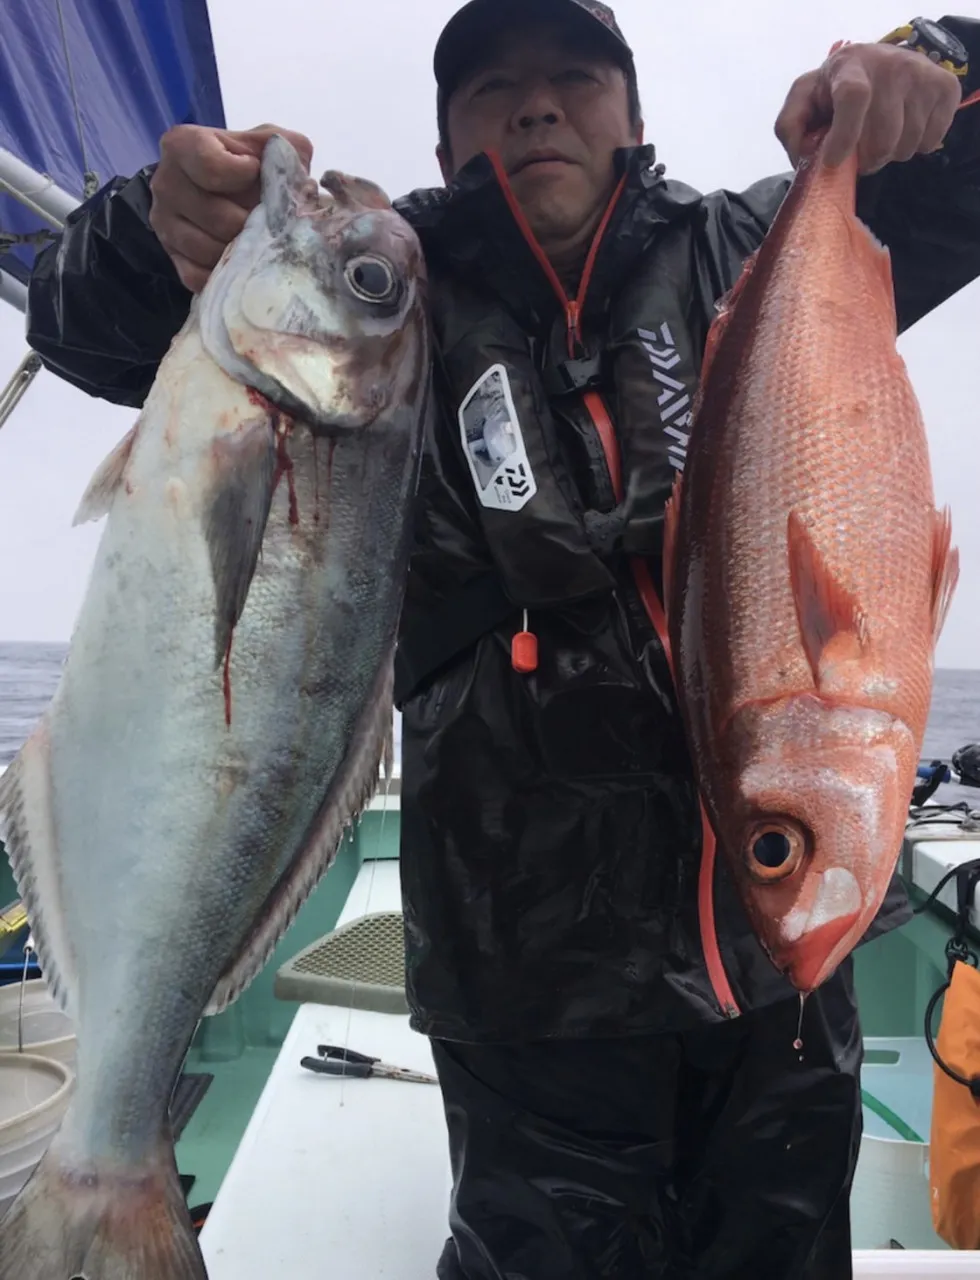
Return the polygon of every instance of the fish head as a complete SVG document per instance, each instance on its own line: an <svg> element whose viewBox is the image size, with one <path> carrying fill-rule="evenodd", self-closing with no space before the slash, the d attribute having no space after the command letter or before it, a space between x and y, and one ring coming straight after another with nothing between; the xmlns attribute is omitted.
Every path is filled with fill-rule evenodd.
<svg viewBox="0 0 980 1280"><path fill-rule="evenodd" d="M866 933L886 896L902 844L918 754L908 728L890 715L862 708L825 707L817 698L807 698L770 708L757 719L738 770L731 824L722 839L755 931L774 963L801 992L811 992L828 979Z"/></svg>
<svg viewBox="0 0 980 1280"><path fill-rule="evenodd" d="M307 173L292 145L276 134L266 144L261 165L261 199L237 239L231 243L199 299L199 321L204 347L228 374L264 396L273 406L324 434L363 429L386 417L388 408L418 403L427 384L428 350L424 257L415 233L375 184L336 173L325 175L323 188Z"/></svg>

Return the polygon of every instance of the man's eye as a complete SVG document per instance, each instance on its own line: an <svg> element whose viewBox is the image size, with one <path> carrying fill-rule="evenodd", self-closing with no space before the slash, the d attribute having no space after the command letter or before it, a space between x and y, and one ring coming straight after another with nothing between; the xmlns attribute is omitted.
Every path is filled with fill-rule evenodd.
<svg viewBox="0 0 980 1280"><path fill-rule="evenodd" d="M509 83L504 77L497 76L485 81L477 87L474 96L478 96L490 92L499 91L508 87Z"/></svg>
<svg viewBox="0 0 980 1280"><path fill-rule="evenodd" d="M593 81L594 77L588 72L580 68L569 68L555 76L555 80L563 82L584 83Z"/></svg>

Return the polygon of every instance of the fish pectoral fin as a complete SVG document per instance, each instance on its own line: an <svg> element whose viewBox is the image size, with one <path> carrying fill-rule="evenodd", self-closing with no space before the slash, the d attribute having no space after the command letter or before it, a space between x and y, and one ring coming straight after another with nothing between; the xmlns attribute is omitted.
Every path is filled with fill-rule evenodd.
<svg viewBox="0 0 980 1280"><path fill-rule="evenodd" d="M674 480L671 494L665 506L662 570L663 597L665 616L669 619L672 586L675 569L679 531L680 508L683 480L682 473L678 472Z"/></svg>
<svg viewBox="0 0 980 1280"><path fill-rule="evenodd" d="M83 495L73 520L73 526L100 519L108 513L117 490L122 483L135 440L139 422L136 423L96 469Z"/></svg>
<svg viewBox="0 0 980 1280"><path fill-rule="evenodd" d="M949 508L933 511L932 607L933 643L938 641L945 624L959 578L959 551L951 546L951 516Z"/></svg>
<svg viewBox="0 0 980 1280"><path fill-rule="evenodd" d="M265 415L247 424L239 431L219 437L213 445L214 480L204 520L216 597L215 637L215 663L220 666L229 647L233 631L243 611L260 552L275 487L276 463L275 431L271 417Z"/></svg>
<svg viewBox="0 0 980 1280"><path fill-rule="evenodd" d="M788 547L791 584L802 641L818 690L831 666L839 670L840 664L862 657L867 652L870 641L867 618L856 599L834 578L801 517L793 510L788 517Z"/></svg>

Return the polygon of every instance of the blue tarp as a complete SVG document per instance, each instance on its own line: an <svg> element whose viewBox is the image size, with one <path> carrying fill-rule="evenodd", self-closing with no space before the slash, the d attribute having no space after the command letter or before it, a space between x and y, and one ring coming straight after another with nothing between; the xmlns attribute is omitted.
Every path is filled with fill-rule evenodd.
<svg viewBox="0 0 980 1280"><path fill-rule="evenodd" d="M50 175L61 188L82 200L86 167L97 174L100 187L117 174L131 174L157 157L160 136L178 122L224 126L225 122L206 0L59 0L0 0L0 145L39 172ZM46 225L9 197L0 196L0 232L33 233ZM34 250L20 245L14 251L0 254L0 267L26 281ZM73 79L78 113L70 91Z"/></svg>

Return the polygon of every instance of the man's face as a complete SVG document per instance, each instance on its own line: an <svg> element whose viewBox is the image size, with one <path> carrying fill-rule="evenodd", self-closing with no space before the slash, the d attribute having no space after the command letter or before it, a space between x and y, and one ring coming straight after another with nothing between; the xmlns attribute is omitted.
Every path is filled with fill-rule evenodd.
<svg viewBox="0 0 980 1280"><path fill-rule="evenodd" d="M448 129L451 157L439 152L445 180L480 152L495 151L500 155L520 204L541 244L567 242L596 224L615 186L613 158L616 149L638 142L638 132L630 124L626 79L623 71L604 55L584 45L581 37L572 40L560 26L549 23L526 27L501 39L477 68L463 80L448 102Z"/></svg>

